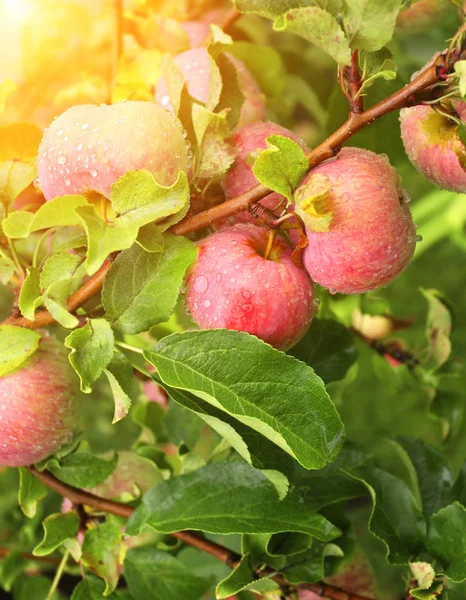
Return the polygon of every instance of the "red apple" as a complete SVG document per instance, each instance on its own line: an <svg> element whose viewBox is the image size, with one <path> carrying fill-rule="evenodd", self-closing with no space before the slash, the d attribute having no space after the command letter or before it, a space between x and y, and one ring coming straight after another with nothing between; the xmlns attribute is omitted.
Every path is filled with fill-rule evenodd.
<svg viewBox="0 0 466 600"><path fill-rule="evenodd" d="M455 121L425 105L420 105L414 107L402 109L400 113L401 133L403 142L409 158L416 168L428 179L439 187L462 193L466 192L466 150L464 144L457 131L459 126ZM466 109L465 102L458 102L452 115L456 119L464 120Z"/></svg>
<svg viewBox="0 0 466 600"><path fill-rule="evenodd" d="M234 135L234 139L237 149L237 156L232 166L223 181L223 187L227 201L245 192L257 184L258 182L253 173L253 158L255 151L259 152L267 148L267 137L274 135L279 135L292 139L305 151L309 150L301 139L293 132L275 123L268 121L264 121L250 124L237 130ZM279 205L282 198L278 193L271 193L259 202L269 209L273 209ZM229 225L238 222L251 222L254 218L246 211L229 219Z"/></svg>
<svg viewBox="0 0 466 600"><path fill-rule="evenodd" d="M174 57L174 62L183 75L188 92L196 100L205 104L208 100L211 71L211 59L206 48L192 48ZM257 83L241 61L228 54L229 58L235 66L240 88L245 98L241 111L239 126L243 126L249 123L265 119L265 99ZM158 83L156 91L156 100L160 105L168 110L173 110L171 104L165 79L161 78Z"/></svg>
<svg viewBox="0 0 466 600"><path fill-rule="evenodd" d="M44 335L36 352L23 364L15 370L0 378L0 464L13 467L24 466L43 460L71 440L79 424L79 414L77 400L78 386L77 377L68 361L67 353L63 345L54 338Z"/></svg>
<svg viewBox="0 0 466 600"><path fill-rule="evenodd" d="M294 265L291 258L292 248L283 238L277 236L269 259L264 258L268 235L267 229L251 224L240 224L218 231L201 242L197 259L188 277L185 301L194 322L203 329L222 328L245 331L258 337L279 349L286 350L299 341L311 323L314 313L314 289L311 281L305 272Z"/></svg>
<svg viewBox="0 0 466 600"><path fill-rule="evenodd" d="M348 294L359 294L387 285L401 273L414 253L416 238L415 228L404 195L400 179L386 157L367 150L356 148L343 148L337 157L318 166L309 174L297 191L296 211L304 218L309 245L304 251L303 262L313 280L333 292ZM332 215L328 230L314 231L312 223L316 213ZM305 222L308 216L311 222Z"/></svg>
<svg viewBox="0 0 466 600"><path fill-rule="evenodd" d="M41 189L47 201L61 195L81 193L94 189L109 198L111 185L128 171L142 169L150 171L161 185L167 186L174 183L180 170L187 171L187 150L181 126L173 116L154 103L139 101L129 101L111 105L81 105L70 108L57 118L45 132L39 149L38 160L38 170Z"/></svg>

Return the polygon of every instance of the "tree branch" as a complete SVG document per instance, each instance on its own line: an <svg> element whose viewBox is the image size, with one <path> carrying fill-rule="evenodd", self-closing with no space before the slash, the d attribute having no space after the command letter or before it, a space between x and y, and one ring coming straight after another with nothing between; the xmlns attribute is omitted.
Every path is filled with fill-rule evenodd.
<svg viewBox="0 0 466 600"><path fill-rule="evenodd" d="M27 469L45 485L62 496L67 498L76 504L85 504L103 512L126 518L130 517L136 509L133 507L106 499L86 491L64 483L57 479L54 475L47 471L40 472L33 465ZM233 568L237 567L241 559L239 555L218 544L189 531L180 531L169 534L185 543L211 555ZM317 595L330 600L372 600L365 597L348 593L341 589L318 582L319 583L299 585L300 588L312 591ZM269 577L283 587L290 587L284 577L271 568L267 567L259 572L259 577Z"/></svg>
<svg viewBox="0 0 466 600"><path fill-rule="evenodd" d="M53 566L58 566L61 560L52 557L44 556L36 556L30 553L21 552L20 555L24 558L28 560L40 562L52 565ZM0 558L5 558L15 551L13 549L0 547Z"/></svg>

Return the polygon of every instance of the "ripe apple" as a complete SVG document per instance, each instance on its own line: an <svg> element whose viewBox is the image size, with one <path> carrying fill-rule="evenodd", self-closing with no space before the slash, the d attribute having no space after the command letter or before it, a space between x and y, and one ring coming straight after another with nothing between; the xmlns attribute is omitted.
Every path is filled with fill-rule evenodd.
<svg viewBox="0 0 466 600"><path fill-rule="evenodd" d="M250 124L238 129L234 134L234 139L237 149L237 155L233 164L224 179L223 185L226 201L245 192L258 183L253 172L253 154L256 150L258 154L267 147L267 137L274 135L278 135L290 138L298 144L305 151L309 150L301 139L293 132L275 123L268 121L264 121ZM279 205L282 198L278 193L271 193L259 202L268 209L273 209ZM250 222L255 219L246 211L228 219L229 224L240 222Z"/></svg>
<svg viewBox="0 0 466 600"><path fill-rule="evenodd" d="M330 291L348 294L360 294L387 285L401 273L413 255L416 241L415 229L405 198L400 179L386 157L367 150L356 148L343 148L336 158L319 165L308 175L296 193L296 211L304 220L309 244L303 254L303 262L312 279ZM331 220L327 231L315 227L315 215L327 215Z"/></svg>
<svg viewBox="0 0 466 600"><path fill-rule="evenodd" d="M15 370L0 378L0 464L13 467L24 466L43 460L71 440L79 424L79 416L77 400L78 386L77 378L68 361L67 353L63 345L54 338L44 335L36 352Z"/></svg>
<svg viewBox="0 0 466 600"><path fill-rule="evenodd" d="M111 185L128 171L142 169L150 171L161 185L169 186L174 183L180 170L187 171L187 150L181 126L173 116L154 103L139 101L129 101L111 105L81 105L70 108L57 118L45 132L39 149L38 160L38 170L41 189L47 201L64 194L74 194L94 190L109 197Z"/></svg>
<svg viewBox="0 0 466 600"><path fill-rule="evenodd" d="M309 326L314 315L314 290L312 282L304 271L295 266L291 259L292 249L283 238L277 236L269 259L264 258L268 235L267 229L251 224L238 224L232 227L222 229L200 242L198 258L188 276L185 302L194 322L204 329L223 328L249 332L279 349L286 350L299 341Z"/></svg>
<svg viewBox="0 0 466 600"><path fill-rule="evenodd" d="M211 70L211 59L206 48L193 48L175 56L174 61L184 78L185 84L190 95L199 102L206 103L208 99ZM228 53L228 57L235 66L239 86L245 98L241 111L239 126L243 126L249 123L265 119L265 99L258 85L243 63ZM161 78L157 84L156 95L156 100L160 105L168 110L173 111L171 104L165 79Z"/></svg>
<svg viewBox="0 0 466 600"><path fill-rule="evenodd" d="M463 142L458 133L458 123L444 115L439 113L429 106L421 105L400 110L401 135L408 156L415 167L428 179L439 187L462 193L466 192L466 150ZM453 118L466 123L466 103L460 101L451 110Z"/></svg>

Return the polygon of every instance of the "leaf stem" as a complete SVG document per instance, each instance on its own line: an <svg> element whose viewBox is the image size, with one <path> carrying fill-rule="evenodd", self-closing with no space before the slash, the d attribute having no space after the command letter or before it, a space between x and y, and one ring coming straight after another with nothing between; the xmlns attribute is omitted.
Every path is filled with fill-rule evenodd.
<svg viewBox="0 0 466 600"><path fill-rule="evenodd" d="M116 341L115 340L115 345L133 352L143 355L143 349L133 346L124 342Z"/></svg>
<svg viewBox="0 0 466 600"><path fill-rule="evenodd" d="M16 271L20 281L21 285L25 278L25 272L20 262L13 243L11 239L8 238L8 246L12 257L13 263L14 261Z"/></svg>
<svg viewBox="0 0 466 600"><path fill-rule="evenodd" d="M53 597L57 589L65 568L70 555L69 550L66 550L59 564L53 580L49 591L46 597L46 600L52 600Z"/></svg>

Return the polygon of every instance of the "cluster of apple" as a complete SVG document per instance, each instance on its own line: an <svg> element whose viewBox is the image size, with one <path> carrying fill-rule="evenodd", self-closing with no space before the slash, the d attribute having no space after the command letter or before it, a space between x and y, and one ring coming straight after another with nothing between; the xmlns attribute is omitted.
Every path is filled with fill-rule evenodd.
<svg viewBox="0 0 466 600"><path fill-rule="evenodd" d="M295 211L303 222L308 242L304 251L302 268L293 259L292 234L288 237L279 233L270 247L269 230L247 212L234 215L199 242L199 256L187 276L185 302L194 322L201 328L226 328L250 332L281 350L288 350L306 333L316 310L314 282L335 293L361 294L388 284L404 270L415 249L416 233L399 177L385 156L362 149L348 147L310 172L295 192L295 203L284 210ZM113 105L86 105L72 107L55 120L44 133L38 156L39 182L46 199L94 190L109 198L111 185L130 170L147 169L161 185L173 185L180 171L188 171L188 152L181 125L172 112L165 81L160 82L153 102L129 101ZM0 379L0 464L15 466L38 462L68 441L76 424L76 383L62 345L45 335L38 350L20 369ZM460 191L466 191L466 176L461 162L465 150L457 130L465 105L457 102L450 117L426 105L403 110L401 116L403 139L412 162L436 184ZM242 62L233 60L245 100L239 123L233 135L238 155L222 182L226 202L257 184L250 159L267 146L267 137L278 134L294 140L306 151L303 142L292 132L265 120L265 104L260 89ZM199 102L207 102L211 60L205 48L194 48L174 57L190 95ZM260 202L279 217L285 203L275 192ZM24 444L23 428L35 431L30 446ZM316 222L321 215L328 216L328 226L323 229ZM46 407L32 400L37 394L47 398ZM190 32L199 38L205 31Z"/></svg>

